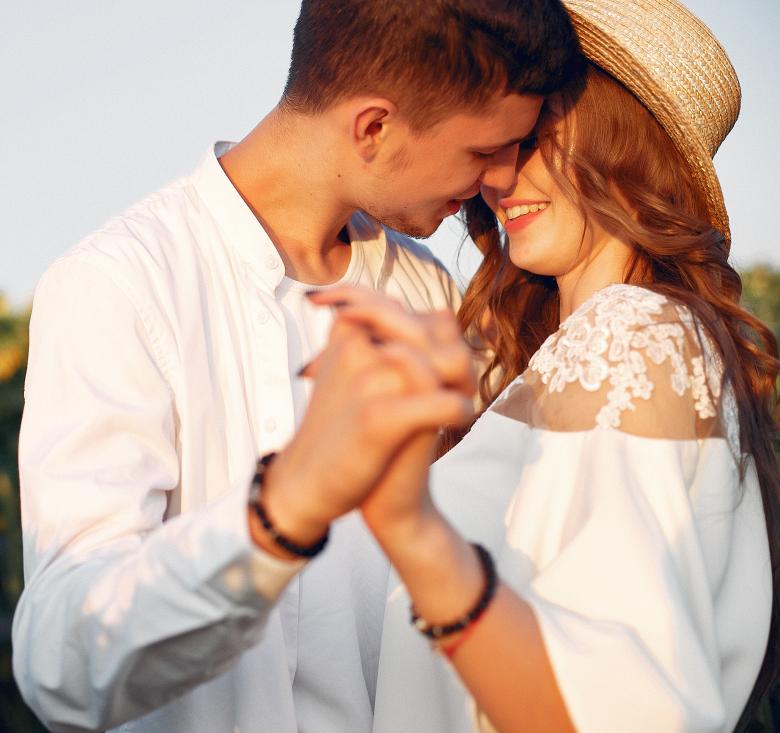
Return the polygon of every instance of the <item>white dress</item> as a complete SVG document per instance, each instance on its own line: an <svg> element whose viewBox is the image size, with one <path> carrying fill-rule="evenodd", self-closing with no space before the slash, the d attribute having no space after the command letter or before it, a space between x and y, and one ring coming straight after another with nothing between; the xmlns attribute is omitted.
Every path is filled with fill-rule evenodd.
<svg viewBox="0 0 780 733"><path fill-rule="evenodd" d="M432 492L443 512L465 537L483 543L494 555L501 578L531 605L539 622L557 681L575 728L588 733L732 731L752 688L768 641L772 589L767 537L757 476L749 460L742 481L738 465L738 423L733 393L721 384L722 365L713 346L686 308L639 286L613 285L594 294L550 336L530 362L529 368L502 393L462 442L432 467ZM382 733L453 733L492 729L447 663L409 625L407 596L394 573L390 579L375 711L375 731Z"/></svg>

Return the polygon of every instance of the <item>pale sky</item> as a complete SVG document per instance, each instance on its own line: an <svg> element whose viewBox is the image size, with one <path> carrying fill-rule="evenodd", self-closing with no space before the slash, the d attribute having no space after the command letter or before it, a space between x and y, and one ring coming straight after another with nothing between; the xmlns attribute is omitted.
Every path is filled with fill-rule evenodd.
<svg viewBox="0 0 780 733"><path fill-rule="evenodd" d="M284 83L298 3L293 0L132 0L86 0L13 2L0 0L0 158L3 168L0 202L0 289L16 304L25 303L46 266L73 244L132 203L175 178L191 171L215 139L239 140L276 104ZM716 159L732 222L734 262L740 267L764 260L780 267L780 250L774 218L780 211L780 191L774 179L780 166L780 100L776 76L780 15L779 0L688 0L689 7L710 25L729 53L743 84L742 116ZM451 270L462 228L449 219L428 243ZM466 252L463 269L469 273L476 260Z"/></svg>

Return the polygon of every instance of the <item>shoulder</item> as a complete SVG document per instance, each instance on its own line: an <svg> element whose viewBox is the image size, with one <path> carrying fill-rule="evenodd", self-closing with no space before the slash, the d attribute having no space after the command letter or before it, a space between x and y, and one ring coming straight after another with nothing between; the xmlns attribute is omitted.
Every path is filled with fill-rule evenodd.
<svg viewBox="0 0 780 733"><path fill-rule="evenodd" d="M385 226L363 211L356 211L350 221L350 227L355 238L362 243L374 243L379 246L384 239L386 246L385 257L390 260L400 260L413 263L419 268L443 273L449 278L446 267L436 258L428 247L409 237Z"/></svg>
<svg viewBox="0 0 780 733"><path fill-rule="evenodd" d="M388 293L407 302L414 308L435 309L458 309L462 298L459 289L447 269L427 246L400 233L382 226L362 211L351 220L361 222L367 229L373 227L384 236L375 241L385 240L385 248L377 248L377 253L382 249L380 288Z"/></svg>
<svg viewBox="0 0 780 733"><path fill-rule="evenodd" d="M129 324L132 313L150 331L163 331L177 290L181 288L196 255L191 226L193 205L183 179L152 194L106 222L103 226L70 248L48 267L36 286L33 304L33 314L40 323L54 321L56 312L65 307L85 313L113 313L118 323L121 314L127 312Z"/></svg>
<svg viewBox="0 0 780 733"><path fill-rule="evenodd" d="M399 281L408 281L410 287L414 287L420 290L430 308L458 310L462 301L462 295L455 281L447 269L426 245L393 231L387 230L388 249L387 256Z"/></svg>
<svg viewBox="0 0 780 733"><path fill-rule="evenodd" d="M699 341L703 335L687 307L651 290L631 285L614 285L597 292L561 323L559 329L546 340L530 361L529 369L539 374L545 384L549 384L551 391L562 391L567 382L577 381L583 389L591 391L599 388L604 380L610 376L610 368L621 364L633 371L642 371L646 359L658 365L667 360L676 364L687 349L689 340Z"/></svg>
<svg viewBox="0 0 780 733"><path fill-rule="evenodd" d="M717 417L716 406L721 395L722 363L715 345L685 305L662 294L634 285L614 285L597 292L561 324L559 330L548 338L530 361L525 380L537 386L535 393L543 399L565 392L569 399L579 396L591 406L581 414L591 414L597 426L609 428L624 428L639 416L648 418L650 413L665 412L669 418L661 422L655 413L655 424L667 429L675 412L680 420L686 412L686 422L691 425ZM701 432L699 425L693 432L686 430L684 435L693 437Z"/></svg>
<svg viewBox="0 0 780 733"><path fill-rule="evenodd" d="M442 263L432 252L429 247L413 239L394 230L385 228L385 232L389 248L395 257L401 258L417 262L420 266L440 271L449 275L446 269Z"/></svg>
<svg viewBox="0 0 780 733"><path fill-rule="evenodd" d="M162 291L175 287L177 273L180 278L187 268L186 262L196 257L196 249L193 245L197 204L187 186L187 179L181 179L146 197L118 215L111 218L101 227L70 248L51 265L39 284L40 288L55 280L64 285L71 278L105 278L134 300L148 303L150 299L157 299Z"/></svg>
<svg viewBox="0 0 780 733"><path fill-rule="evenodd" d="M692 329L695 325L687 307L663 294L640 286L627 284L615 284L607 287L595 293L562 322L556 335L570 338L578 334L580 329L588 328L608 339L617 338L649 328L653 329L657 326L670 326L671 332L678 333Z"/></svg>

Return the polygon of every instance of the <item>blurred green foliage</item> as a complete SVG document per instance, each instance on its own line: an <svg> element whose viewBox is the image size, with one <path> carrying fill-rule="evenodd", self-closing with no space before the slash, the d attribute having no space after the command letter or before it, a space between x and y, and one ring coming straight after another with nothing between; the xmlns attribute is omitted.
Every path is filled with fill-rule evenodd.
<svg viewBox="0 0 780 733"><path fill-rule="evenodd" d="M13 610L22 588L22 561L21 532L19 524L19 502L17 457L18 435L23 403L23 389L27 357L29 312L11 312L0 296L0 730L16 733L36 733L44 729L22 701L12 677L10 633Z"/></svg>
<svg viewBox="0 0 780 733"><path fill-rule="evenodd" d="M0 295L0 730L16 733L37 733L44 729L22 702L12 677L11 664L10 627L14 607L22 588L21 532L19 522L18 476L17 459L18 435L23 403L23 387L27 361L29 311L11 312ZM764 266L757 266L742 273L744 288L743 299L746 306L772 329L780 342L780 271ZM780 729L780 705L776 699L772 707L767 700L749 729L749 733L770 733Z"/></svg>
<svg viewBox="0 0 780 733"><path fill-rule="evenodd" d="M780 271L767 266L760 265L741 273L743 284L743 301L750 311L771 328L780 343Z"/></svg>

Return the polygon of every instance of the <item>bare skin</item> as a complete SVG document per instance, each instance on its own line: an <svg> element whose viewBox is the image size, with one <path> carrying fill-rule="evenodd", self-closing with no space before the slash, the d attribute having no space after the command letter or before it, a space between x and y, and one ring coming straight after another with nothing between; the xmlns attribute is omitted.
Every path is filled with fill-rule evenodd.
<svg viewBox="0 0 780 733"><path fill-rule="evenodd" d="M632 247L591 221L586 222L576 202L571 200L559 187L548 169L540 150L521 150L517 163L517 172L508 185L494 185L490 180L481 186L481 195L505 228L510 259L516 266L536 274L554 276L558 285L561 321L573 312L595 292L610 284L623 282L632 254ZM534 216L526 226L515 226L507 216L515 201L545 204L545 209ZM619 191L614 190L615 199L622 200ZM514 222L521 222L523 217L517 217Z"/></svg>
<svg viewBox="0 0 780 733"><path fill-rule="evenodd" d="M338 104L317 115L301 115L278 106L243 140L219 159L226 174L265 228L280 253L288 275L305 283L328 284L343 276L349 262L349 246L338 236L355 210L362 209L386 225L413 236L429 236L452 210L449 206L476 195L481 184L506 185L513 179L518 142L532 130L541 107L541 97L511 94L497 97L478 113L454 110L452 115L421 133L411 130L391 100L360 96Z"/></svg>
<svg viewBox="0 0 780 733"><path fill-rule="evenodd" d="M484 579L472 548L435 509L427 492L427 461L426 444L408 444L394 466L379 480L361 506L366 522L400 575L420 616L433 623L444 623L461 616L478 599ZM479 624L454 653L452 663L480 707L497 730L504 732L551 730L565 732L574 730L547 653L541 631L530 606L506 586L502 586ZM508 222L507 210L526 200L546 204L533 223L514 229L507 227L510 258L519 267L555 277L559 288L561 321L598 290L612 283L622 282L631 254L630 246L584 219L576 205L556 186L538 151L522 152L518 159L516 177L505 186L482 185L482 195L504 225ZM317 296L317 302L327 305L335 298L351 303L341 316L362 325L390 341L403 341L426 355L433 369L441 370L443 363L457 364L454 343L463 344L457 336L383 304L380 296L338 290Z"/></svg>

